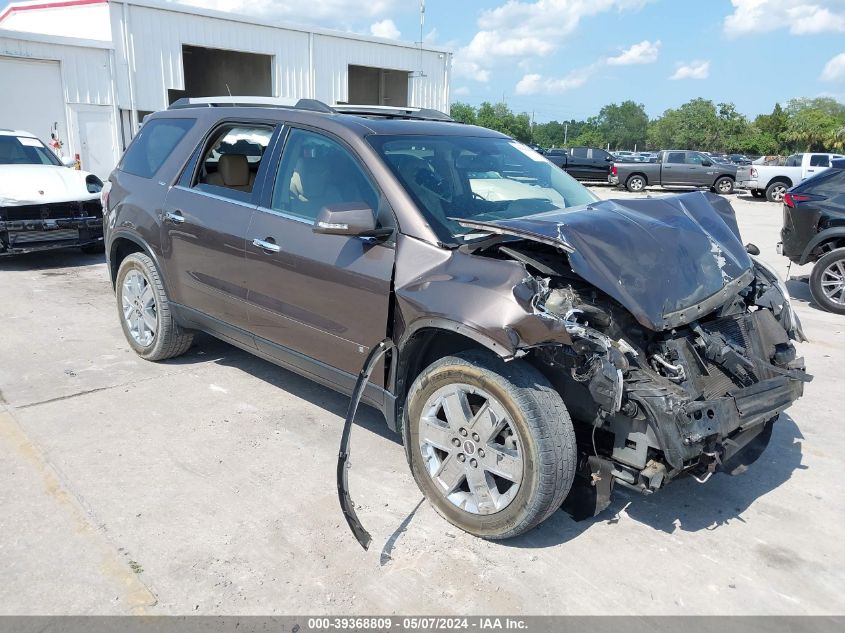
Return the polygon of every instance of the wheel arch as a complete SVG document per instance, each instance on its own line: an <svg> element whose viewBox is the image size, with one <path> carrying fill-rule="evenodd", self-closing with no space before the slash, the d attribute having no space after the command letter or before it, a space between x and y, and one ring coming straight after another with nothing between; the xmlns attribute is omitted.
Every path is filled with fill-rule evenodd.
<svg viewBox="0 0 845 633"><path fill-rule="evenodd" d="M713 182L713 185L721 179L724 178L728 178L734 182L736 182L736 176L729 173L723 173L718 175L717 175Z"/></svg>
<svg viewBox="0 0 845 633"><path fill-rule="evenodd" d="M138 252L145 254L151 258L159 271L162 271L162 267L156 254L146 241L137 235L126 231L121 231L113 234L110 239L107 251L107 259L109 271L113 287L116 283L117 273L123 260L130 254ZM167 290L167 282L162 274L161 279L163 284Z"/></svg>
<svg viewBox="0 0 845 633"><path fill-rule="evenodd" d="M835 248L845 247L845 227L836 227L818 233L805 247L798 264L802 265L808 263L813 253L818 249L831 243L835 244Z"/></svg>
<svg viewBox="0 0 845 633"><path fill-rule="evenodd" d="M786 188L792 187L794 183L792 181L789 177L785 176L775 176L770 179L764 188L762 188L764 191L774 184L778 182L784 183L788 187Z"/></svg>
<svg viewBox="0 0 845 633"><path fill-rule="evenodd" d="M471 350L485 350L504 358L512 357L512 352L485 335L461 323L441 318L436 319L424 319L411 326L403 335L397 345L397 360L392 389L396 399L396 417L397 427L401 427L405 405L405 399L412 383L424 369L439 359L459 352Z"/></svg>
<svg viewBox="0 0 845 633"><path fill-rule="evenodd" d="M627 176L625 179L625 183L627 186L628 181L632 178L636 176L642 177L647 187L649 184L649 179L646 173L639 171L635 171Z"/></svg>

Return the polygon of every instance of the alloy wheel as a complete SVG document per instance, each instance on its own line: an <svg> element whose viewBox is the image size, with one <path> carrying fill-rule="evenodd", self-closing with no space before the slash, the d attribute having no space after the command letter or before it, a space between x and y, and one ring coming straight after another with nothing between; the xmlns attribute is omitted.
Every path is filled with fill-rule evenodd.
<svg viewBox="0 0 845 633"><path fill-rule="evenodd" d="M144 347L149 346L154 340L157 328L157 310L154 292L148 281L140 271L132 270L125 275L121 291L121 302L123 314L127 329L135 342Z"/></svg>
<svg viewBox="0 0 845 633"><path fill-rule="evenodd" d="M473 514L490 514L503 510L512 502L520 487L523 477L523 455L516 429L503 405L485 390L465 384L453 383L440 388L431 395L423 408L419 426L419 446L427 472L445 498L455 506Z"/></svg>
<svg viewBox="0 0 845 633"><path fill-rule="evenodd" d="M829 300L837 304L845 306L845 260L837 260L828 265L822 272L820 284L824 294Z"/></svg>
<svg viewBox="0 0 845 633"><path fill-rule="evenodd" d="M782 202L784 196L787 190L786 186L780 185L782 186L777 186L773 188L772 193L772 197L775 202Z"/></svg>

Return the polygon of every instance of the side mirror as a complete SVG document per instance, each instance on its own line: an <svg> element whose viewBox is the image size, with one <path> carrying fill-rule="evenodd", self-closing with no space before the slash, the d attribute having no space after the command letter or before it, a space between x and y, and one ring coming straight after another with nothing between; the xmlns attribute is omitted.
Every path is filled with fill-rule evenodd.
<svg viewBox="0 0 845 633"><path fill-rule="evenodd" d="M605 157L605 161L610 162L614 160L612 156L608 155Z"/></svg>
<svg viewBox="0 0 845 633"><path fill-rule="evenodd" d="M60 159L62 163L65 167L71 168L75 166L76 162L74 158L70 157L61 157Z"/></svg>
<svg viewBox="0 0 845 633"><path fill-rule="evenodd" d="M749 243L745 245L745 249L747 253L751 255L758 256L760 255L760 249L755 245L751 243Z"/></svg>
<svg viewBox="0 0 845 633"><path fill-rule="evenodd" d="M703 160L701 163L702 166L707 167L712 166L713 164L713 162L709 160Z"/></svg>
<svg viewBox="0 0 845 633"><path fill-rule="evenodd" d="M324 206L319 213L312 228L314 233L355 236L383 237L391 234L393 229L377 229L374 211L365 203L342 203Z"/></svg>

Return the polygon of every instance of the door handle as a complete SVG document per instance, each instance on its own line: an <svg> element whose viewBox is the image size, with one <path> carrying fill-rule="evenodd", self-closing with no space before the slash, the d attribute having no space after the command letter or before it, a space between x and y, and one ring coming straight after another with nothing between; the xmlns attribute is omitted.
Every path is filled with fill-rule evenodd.
<svg viewBox="0 0 845 633"><path fill-rule="evenodd" d="M271 253L277 253L281 251L281 246L275 243L275 241L272 237L268 237L263 240L255 237L252 241L253 245L260 248L266 252Z"/></svg>
<svg viewBox="0 0 845 633"><path fill-rule="evenodd" d="M174 211L165 211L164 216L165 221L168 221L177 224L185 223L185 219L180 210L176 210Z"/></svg>

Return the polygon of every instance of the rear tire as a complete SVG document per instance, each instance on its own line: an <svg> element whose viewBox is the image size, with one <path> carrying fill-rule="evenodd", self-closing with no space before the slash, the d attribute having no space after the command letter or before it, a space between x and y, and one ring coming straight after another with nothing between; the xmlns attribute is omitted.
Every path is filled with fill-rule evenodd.
<svg viewBox="0 0 845 633"><path fill-rule="evenodd" d="M836 314L845 315L845 248L839 248L825 254L815 264L811 272L809 285L812 296L816 303L825 310Z"/></svg>
<svg viewBox="0 0 845 633"><path fill-rule="evenodd" d="M116 290L117 308L121 325L127 340L135 352L145 360L158 361L178 356L188 351L193 339L193 333L183 330L173 318L168 298L158 270L152 259L145 254L137 252L129 254L121 263L116 278Z"/></svg>
<svg viewBox="0 0 845 633"><path fill-rule="evenodd" d="M403 423L407 454L412 473L420 489L438 513L455 526L474 535L489 539L504 539L524 533L541 523L560 507L570 488L575 474L577 456L574 432L568 412L560 396L538 370L523 361L505 362L490 352L473 350L440 359L424 370L416 379L409 390Z"/></svg>
<svg viewBox="0 0 845 633"><path fill-rule="evenodd" d="M625 184L627 190L631 192L639 192L643 190L646 186L646 181L644 177L639 175L631 175L627 180Z"/></svg>
<svg viewBox="0 0 845 633"><path fill-rule="evenodd" d="M734 181L732 178L725 176L719 178L715 181L714 186L715 192L724 195L728 195L734 192Z"/></svg>
<svg viewBox="0 0 845 633"><path fill-rule="evenodd" d="M784 195L790 186L781 181L777 181L770 184L766 189L765 196L768 201L778 203L782 202Z"/></svg>

